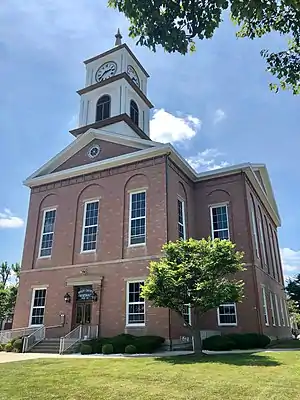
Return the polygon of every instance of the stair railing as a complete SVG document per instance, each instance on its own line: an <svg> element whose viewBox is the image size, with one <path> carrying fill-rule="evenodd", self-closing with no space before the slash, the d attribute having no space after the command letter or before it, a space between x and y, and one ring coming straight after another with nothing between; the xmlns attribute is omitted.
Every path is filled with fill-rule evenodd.
<svg viewBox="0 0 300 400"><path fill-rule="evenodd" d="M15 338L27 336L34 332L37 328L35 327L23 327L25 328L20 328L8 330L4 330L0 331L0 342L1 344L5 344Z"/></svg>
<svg viewBox="0 0 300 400"><path fill-rule="evenodd" d="M60 341L59 354L62 354L67 350L77 343L82 339L82 325L79 325L74 329L63 337L60 338Z"/></svg>
<svg viewBox="0 0 300 400"><path fill-rule="evenodd" d="M37 344L45 339L46 328L44 326L40 326L42 327L39 327L33 332L27 336L24 337L22 352L24 353L27 352L33 348Z"/></svg>

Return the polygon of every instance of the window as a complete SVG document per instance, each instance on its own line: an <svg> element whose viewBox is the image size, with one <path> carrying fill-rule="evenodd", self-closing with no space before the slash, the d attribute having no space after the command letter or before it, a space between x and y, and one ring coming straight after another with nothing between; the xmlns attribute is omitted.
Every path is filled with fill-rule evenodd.
<svg viewBox="0 0 300 400"><path fill-rule="evenodd" d="M111 101L111 99L109 95L104 95L98 99L96 107L96 122L101 121L110 117Z"/></svg>
<svg viewBox="0 0 300 400"><path fill-rule="evenodd" d="M277 232L274 230L273 232L274 244L276 260L277 265L278 277L278 281L283 284L284 284L283 272L282 271L281 257L280 257L278 241Z"/></svg>
<svg viewBox="0 0 300 400"><path fill-rule="evenodd" d="M143 281L133 281L131 282L127 282L127 303L126 310L127 308L126 315L126 325L145 325L145 302L141 295L141 290L144 283Z"/></svg>
<svg viewBox="0 0 300 400"><path fill-rule="evenodd" d="M279 300L280 304L281 320L282 327L283 326L285 326L285 322L284 311L283 304L283 300L281 297Z"/></svg>
<svg viewBox="0 0 300 400"><path fill-rule="evenodd" d="M274 245L272 231L271 224L269 224L269 239L271 255L273 270L273 277L276 278L276 272L277 268L275 256L274 249ZM277 278L278 280L278 275Z"/></svg>
<svg viewBox="0 0 300 400"><path fill-rule="evenodd" d="M213 206L210 208L211 218L211 222L212 238L228 239L230 238L229 234L228 217L228 212L227 205L221 205L217 206Z"/></svg>
<svg viewBox="0 0 300 400"><path fill-rule="evenodd" d="M146 191L135 193L130 193L130 207L129 214L130 218L129 225L129 245L145 244L146 240Z"/></svg>
<svg viewBox="0 0 300 400"><path fill-rule="evenodd" d="M267 265L268 274L271 275L270 266L270 261L268 253L266 251L267 259L268 262ZM267 235L266 237L265 235L265 240L268 236L268 224L266 216L264 216L265 227ZM270 243L270 238L268 241L269 245Z"/></svg>
<svg viewBox="0 0 300 400"><path fill-rule="evenodd" d="M191 325L191 309L190 305L186 304L188 305L184 305L184 307L182 313L185 323Z"/></svg>
<svg viewBox="0 0 300 400"><path fill-rule="evenodd" d="M185 202L179 199L177 200L178 206L178 237L184 240L186 239L186 235L185 216Z"/></svg>
<svg viewBox="0 0 300 400"><path fill-rule="evenodd" d="M270 301L271 311L272 325L275 326L276 326L275 313L274 308L273 295L270 291Z"/></svg>
<svg viewBox="0 0 300 400"><path fill-rule="evenodd" d="M86 202L84 208L84 218L83 222L82 241L81 252L85 252L97 250L96 249L98 225L99 201L94 201L92 202Z"/></svg>
<svg viewBox="0 0 300 400"><path fill-rule="evenodd" d="M263 227L262 216L260 208L259 209L258 227L258 228L260 239L262 254L262 260L264 265L267 265L267 259L265 241L264 232Z"/></svg>
<svg viewBox="0 0 300 400"><path fill-rule="evenodd" d="M289 328L290 324L289 315L287 307L287 303L285 299L283 300L284 302L284 307L286 319L287 325Z"/></svg>
<svg viewBox="0 0 300 400"><path fill-rule="evenodd" d="M30 320L30 325L43 325L44 323L45 304L46 296L46 291L45 287L40 289L34 289L33 291L32 302Z"/></svg>
<svg viewBox="0 0 300 400"><path fill-rule="evenodd" d="M251 221L253 232L254 243L255 247L255 251L258 258L259 258L259 249L258 240L257 227L255 209L255 205L253 197L251 195L251 202L250 209Z"/></svg>
<svg viewBox="0 0 300 400"><path fill-rule="evenodd" d="M130 117L134 123L138 126L139 124L139 110L137 105L135 101L131 100L130 103Z"/></svg>
<svg viewBox="0 0 300 400"><path fill-rule="evenodd" d="M277 325L280 326L281 326L280 317L279 310L278 299L276 294L274 294L275 304L276 311L277 321Z"/></svg>
<svg viewBox="0 0 300 400"><path fill-rule="evenodd" d="M237 319L236 304L234 303L226 303L228 304L219 305L217 315L218 313L218 325L221 326L236 326L237 324Z"/></svg>
<svg viewBox="0 0 300 400"><path fill-rule="evenodd" d="M269 324L268 310L267 306L266 293L265 288L266 287L262 286L262 299L263 305L264 321L266 326L270 325Z"/></svg>
<svg viewBox="0 0 300 400"><path fill-rule="evenodd" d="M44 212L43 219L41 236L40 245L40 252L39 256L42 257L50 257L52 252L53 242L54 233L54 229L56 213L56 209L51 209L53 210L45 210Z"/></svg>

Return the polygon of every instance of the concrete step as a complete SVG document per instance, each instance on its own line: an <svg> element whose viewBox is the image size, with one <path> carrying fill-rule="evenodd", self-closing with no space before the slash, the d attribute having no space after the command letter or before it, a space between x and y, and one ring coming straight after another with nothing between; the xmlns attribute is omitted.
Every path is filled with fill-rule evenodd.
<svg viewBox="0 0 300 400"><path fill-rule="evenodd" d="M59 339L46 339L44 340L33 347L30 351L30 352L35 353L52 353L54 354L59 352Z"/></svg>

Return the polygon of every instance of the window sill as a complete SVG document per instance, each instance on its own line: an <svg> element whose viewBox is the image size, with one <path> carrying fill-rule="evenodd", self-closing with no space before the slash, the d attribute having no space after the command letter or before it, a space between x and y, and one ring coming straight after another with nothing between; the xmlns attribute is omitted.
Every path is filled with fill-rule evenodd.
<svg viewBox="0 0 300 400"><path fill-rule="evenodd" d="M144 323L140 324L126 324L126 328L127 328L134 327L132 328L137 327L144 327L147 325Z"/></svg>
<svg viewBox="0 0 300 400"><path fill-rule="evenodd" d="M81 251L80 254L83 254L96 253L96 249L92 250L89 250Z"/></svg>
<svg viewBox="0 0 300 400"><path fill-rule="evenodd" d="M39 256L38 259L51 259L51 255L49 256Z"/></svg>
<svg viewBox="0 0 300 400"><path fill-rule="evenodd" d="M219 323L218 326L223 327L236 327L237 325L237 323L233 324L223 324Z"/></svg>
<svg viewBox="0 0 300 400"><path fill-rule="evenodd" d="M146 246L146 243L141 243L137 244L130 244L129 243L128 248L137 247L141 247Z"/></svg>

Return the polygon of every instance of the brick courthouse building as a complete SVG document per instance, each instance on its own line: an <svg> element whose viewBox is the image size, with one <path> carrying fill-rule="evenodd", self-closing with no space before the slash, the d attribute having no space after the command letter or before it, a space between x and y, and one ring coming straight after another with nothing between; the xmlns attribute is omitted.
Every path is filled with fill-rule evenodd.
<svg viewBox="0 0 300 400"><path fill-rule="evenodd" d="M203 319L203 330L227 332L261 332L274 337L286 337L290 332L277 235L280 219L266 167L260 164L245 164L197 174L172 146L151 141L149 134L149 116L152 105L147 96L147 82L149 75L126 44L121 44L121 37L117 33L115 47L84 62L86 67L86 86L78 91L80 98L79 126L71 132L75 140L25 181L31 192L19 290L14 319L14 328L45 325L47 337L61 337L80 325L97 327L100 336L110 336L125 332L136 334L153 334L177 340L188 334L183 321L167 309L152 307L140 297L140 287L146 277L149 261L159 258L162 245L169 240L192 237L198 239L209 236L230 239L237 244L237 248L245 252L246 271L239 276L245 281L245 300L240 304L226 304L208 313ZM188 307L185 318L190 318Z"/></svg>

